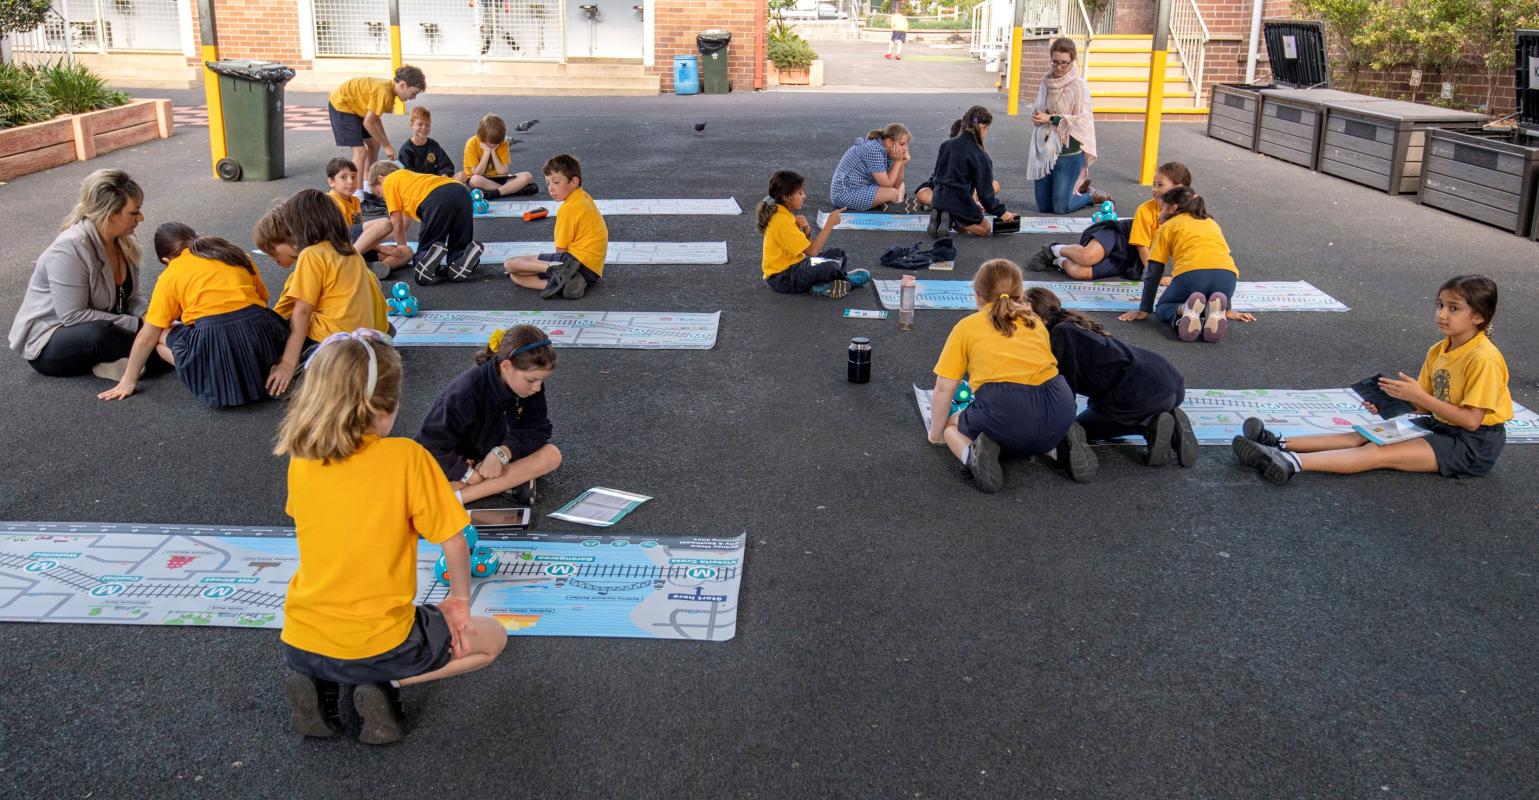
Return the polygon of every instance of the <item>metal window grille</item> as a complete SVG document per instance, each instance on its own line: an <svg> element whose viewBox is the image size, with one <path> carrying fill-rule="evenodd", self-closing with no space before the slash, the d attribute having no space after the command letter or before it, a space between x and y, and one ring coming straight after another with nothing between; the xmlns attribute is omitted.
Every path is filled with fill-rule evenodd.
<svg viewBox="0 0 1539 800"><path fill-rule="evenodd" d="M113 51L179 51L181 47L181 23L176 0L66 0L54 0L50 15L44 23L32 31L9 34L11 44L18 54L68 55L76 51L102 53Z"/></svg>
<svg viewBox="0 0 1539 800"><path fill-rule="evenodd" d="M479 57L504 60L560 60L564 51L560 0L473 0L468 4L447 4L437 0L401 0L402 50L407 58L433 57L470 58ZM338 0L317 0L318 4Z"/></svg>
<svg viewBox="0 0 1539 800"><path fill-rule="evenodd" d="M367 56L390 55L388 0L314 0L313 9L316 54L322 56Z"/></svg>

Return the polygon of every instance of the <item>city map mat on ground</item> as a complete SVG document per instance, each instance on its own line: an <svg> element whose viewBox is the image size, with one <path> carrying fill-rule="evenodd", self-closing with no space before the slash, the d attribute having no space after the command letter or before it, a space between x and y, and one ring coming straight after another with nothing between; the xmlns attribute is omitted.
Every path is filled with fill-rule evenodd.
<svg viewBox="0 0 1539 800"><path fill-rule="evenodd" d="M843 212L839 226L835 226L836 230L890 231L898 232L927 232L929 214L898 214L874 212ZM1088 217L1022 216L1019 233L1050 234L1054 233L1067 234L1083 232L1093 223ZM818 217L818 227L824 227L829 213L820 211Z"/></svg>
<svg viewBox="0 0 1539 800"><path fill-rule="evenodd" d="M721 313L674 313L546 310L542 311L426 311L409 318L391 317L398 330L393 339L396 346L467 346L484 347L493 332L519 324L531 324L543 329L556 347L620 349L711 349L715 344Z"/></svg>
<svg viewBox="0 0 1539 800"><path fill-rule="evenodd" d="M634 242L610 241L606 255L606 264L724 264L728 262L726 242ZM554 242L514 241L510 242L485 242L480 263L501 265L507 258L517 256L533 256L556 252ZM408 244L414 250L418 250L418 243L414 241Z"/></svg>
<svg viewBox="0 0 1539 800"><path fill-rule="evenodd" d="M1234 437L1241 434L1244 420L1252 416L1262 418L1268 429L1283 436L1350 432L1354 425L1372 426L1383 420L1363 409L1358 395L1347 389L1301 390L1257 389L1247 390L1187 389L1181 408L1188 415L1200 445L1229 445ZM1514 401L1514 418L1505 424L1507 444L1539 444L1539 415ZM932 390L915 385L913 389L920 417L927 433L930 422ZM1086 409L1086 397L1077 397L1079 411ZM1120 441L1143 444L1141 437L1129 437Z"/></svg>
<svg viewBox="0 0 1539 800"><path fill-rule="evenodd" d="M1347 312L1348 307L1307 282L1248 282L1240 281L1232 299L1233 310L1249 312L1316 311ZM1067 281L1045 282L1024 280L1024 288L1045 287L1058 295L1064 308L1083 311L1127 311L1138 309L1143 285L1133 281ZM977 310L972 282L963 280L917 280L916 309ZM882 305L897 310L900 300L900 280L874 280Z"/></svg>
<svg viewBox="0 0 1539 800"><path fill-rule="evenodd" d="M638 215L740 215L743 211L733 197L717 199L599 199L594 202L602 216ZM550 217L556 217L563 202L554 200L493 200L487 212L475 214L477 218L521 218L526 212L541 208L546 209Z"/></svg>
<svg viewBox="0 0 1539 800"><path fill-rule="evenodd" d="M286 587L299 561L293 529L269 527L0 522L0 622L22 622L282 628ZM479 545L495 550L501 562L492 576L472 580L472 612L497 618L511 635L612 637L722 641L734 637L740 578L744 564L744 535L717 538L575 533L523 533L500 536L482 534ZM441 548L419 540L417 603L433 603L447 596L447 587L435 580L433 569Z"/></svg>

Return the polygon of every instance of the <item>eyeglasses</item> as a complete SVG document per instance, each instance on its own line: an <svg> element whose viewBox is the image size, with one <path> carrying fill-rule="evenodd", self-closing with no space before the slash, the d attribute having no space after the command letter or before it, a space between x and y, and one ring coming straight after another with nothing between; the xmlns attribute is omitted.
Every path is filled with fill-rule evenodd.
<svg viewBox="0 0 1539 800"><path fill-rule="evenodd" d="M1052 65L1060 67L1067 66L1072 64L1072 59L1065 60L1053 59L1051 61Z"/></svg>

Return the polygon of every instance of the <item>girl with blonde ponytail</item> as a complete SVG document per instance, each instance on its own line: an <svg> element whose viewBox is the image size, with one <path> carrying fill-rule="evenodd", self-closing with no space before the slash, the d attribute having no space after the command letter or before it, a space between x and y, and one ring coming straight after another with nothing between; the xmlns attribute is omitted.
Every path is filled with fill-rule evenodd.
<svg viewBox="0 0 1539 800"><path fill-rule="evenodd" d="M1004 485L999 459L1001 451L1024 455L1039 455L1054 451L1076 481L1085 482L1092 478L1098 466L1082 429L1075 423L1075 396L1060 373L1050 348L1048 330L1026 301L1020 267L1006 259L993 259L982 264L973 282L978 311L959 322L950 333L934 369L937 378L932 396L931 444L945 444L966 467L981 491L992 494ZM955 415L949 414L949 402L965 375L973 388L972 403Z"/></svg>

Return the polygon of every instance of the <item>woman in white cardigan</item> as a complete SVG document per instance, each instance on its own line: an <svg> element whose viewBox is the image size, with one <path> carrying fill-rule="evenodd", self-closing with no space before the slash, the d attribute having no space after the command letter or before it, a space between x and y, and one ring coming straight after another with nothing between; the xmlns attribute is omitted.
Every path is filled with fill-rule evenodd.
<svg viewBox="0 0 1539 800"><path fill-rule="evenodd" d="M1033 180L1037 208L1044 214L1066 214L1110 198L1092 190L1089 181L1089 166L1097 157L1093 112L1088 84L1077 68L1075 43L1069 38L1057 38L1050 46L1051 69L1041 83L1032 119L1035 124L1028 154L1028 178Z"/></svg>
<svg viewBox="0 0 1539 800"><path fill-rule="evenodd" d="M142 217L143 190L122 170L105 169L92 172L83 182L78 203L63 222L62 231L38 259L9 334L9 348L18 351L40 374L62 377L91 373L110 380L121 379L148 297L140 283L140 248L133 234Z"/></svg>

